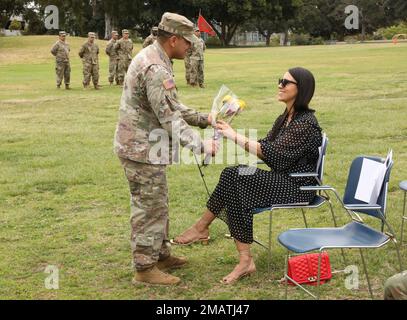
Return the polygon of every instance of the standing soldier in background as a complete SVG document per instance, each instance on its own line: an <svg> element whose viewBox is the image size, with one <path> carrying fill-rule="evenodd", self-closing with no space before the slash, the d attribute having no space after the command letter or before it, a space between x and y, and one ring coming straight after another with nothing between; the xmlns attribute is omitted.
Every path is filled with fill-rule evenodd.
<svg viewBox="0 0 407 320"><path fill-rule="evenodd" d="M188 85L191 85L191 58L192 50L192 46L191 44L191 48L188 50L184 59L185 69L185 75L186 81Z"/></svg>
<svg viewBox="0 0 407 320"><path fill-rule="evenodd" d="M131 39L129 39L129 31L125 28L122 32L122 38L116 42L114 49L118 57L118 74L119 84L123 86L124 79L132 59L133 44Z"/></svg>
<svg viewBox="0 0 407 320"><path fill-rule="evenodd" d="M118 57L116 52L114 49L114 47L118 39L118 32L116 31L112 31L112 35L111 39L108 43L105 51L106 53L109 57L109 76L108 80L110 84L111 86L115 80L117 85L118 83L119 85L118 72Z"/></svg>
<svg viewBox="0 0 407 320"><path fill-rule="evenodd" d="M151 31L151 33L145 40L143 44L143 48L145 48L154 43L155 40L157 39L158 27L153 27Z"/></svg>
<svg viewBox="0 0 407 320"><path fill-rule="evenodd" d="M98 46L95 42L95 32L88 32L88 40L82 46L79 52L79 55L82 60L83 64L83 74L84 76L83 85L85 89L89 87L91 77L95 88L97 91L99 88L98 84L99 78L99 63L98 58L99 50Z"/></svg>
<svg viewBox="0 0 407 320"><path fill-rule="evenodd" d="M71 70L70 66L69 55L70 49L69 44L66 43L66 35L65 31L59 31L59 39L54 45L51 50L52 55L56 57L56 76L57 88L59 89L61 85L63 78L65 83L65 87L68 91L70 89L69 84L70 86L70 74Z"/></svg>
<svg viewBox="0 0 407 320"><path fill-rule="evenodd" d="M206 46L204 41L201 37L199 28L195 28L195 34L199 40L192 46L192 53L190 58L191 62L190 83L193 87L198 85L202 88L204 88L204 51L206 50Z"/></svg>
<svg viewBox="0 0 407 320"><path fill-rule="evenodd" d="M173 285L179 283L180 279L165 272L167 270L181 267L187 263L186 259L171 256L169 239L168 192L166 176L167 166L173 162L173 142L186 146L198 153L214 154L217 148L213 140L202 141L198 132L191 129L190 125L205 128L211 123L212 117L189 108L179 101L171 59L183 59L192 42L197 40L193 31L193 23L186 18L177 14L165 13L159 26L157 41L140 52L132 62L125 80L126 84L122 94L118 123L115 136L114 149L120 160L129 184L131 196L131 245L133 262L136 270L134 282L139 283L161 285ZM168 138L168 144L164 145L162 150L156 150L158 134Z"/></svg>

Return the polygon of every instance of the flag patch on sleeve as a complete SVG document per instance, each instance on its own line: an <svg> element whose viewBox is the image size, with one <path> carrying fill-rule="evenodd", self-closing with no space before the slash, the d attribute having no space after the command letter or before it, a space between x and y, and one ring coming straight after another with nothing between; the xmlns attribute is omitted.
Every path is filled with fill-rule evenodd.
<svg viewBox="0 0 407 320"><path fill-rule="evenodd" d="M163 85L166 90L170 90L174 88L175 88L175 83L173 79L168 79L163 81Z"/></svg>

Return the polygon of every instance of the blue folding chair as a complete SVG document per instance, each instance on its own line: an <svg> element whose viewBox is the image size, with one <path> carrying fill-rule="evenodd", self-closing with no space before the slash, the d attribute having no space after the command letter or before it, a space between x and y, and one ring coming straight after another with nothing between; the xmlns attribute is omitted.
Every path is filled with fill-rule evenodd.
<svg viewBox="0 0 407 320"><path fill-rule="evenodd" d="M376 204L367 204L355 198L355 196L364 159L369 159L377 162L384 163L383 159L375 157L358 157L353 162L350 169L344 196L343 201L336 190L330 186L308 187L301 187L302 190L332 191L338 199L352 220L350 223L340 228L293 229L285 232L279 235L278 240L282 246L287 249L286 264L285 270L286 296L287 298L288 282L289 280L315 298L319 300L320 290L321 255L324 250L331 249L359 249L370 294L372 299L374 298L364 258L362 249L382 247L391 241L395 244L401 271L402 265L400 254L394 231L386 219L386 201L387 197L389 180L393 162L389 163L378 199ZM313 294L288 276L288 260L290 256L290 252L297 254L303 254L313 251L319 251L319 255L317 281L317 295ZM365 224L359 214L365 214L380 220L382 224L387 226L389 233L377 230Z"/></svg>
<svg viewBox="0 0 407 320"><path fill-rule="evenodd" d="M272 242L272 212L281 209L301 209L305 227L308 228L308 225L305 213L305 209L313 209L318 208L328 202L335 227L337 227L337 223L332 204L329 196L325 190L318 190L318 193L310 203L301 203L281 204L273 205L272 207L262 208L258 208L253 211L254 214L258 214L269 210L269 227L268 244L267 246L257 240L253 240L257 244L268 250L268 269L270 273ZM319 150L319 158L317 162L316 171L309 173L294 173L289 175L294 178L311 177L315 178L316 186L322 186L323 182L324 168L328 142L329 140L324 132L321 146ZM345 259L344 253L343 258Z"/></svg>

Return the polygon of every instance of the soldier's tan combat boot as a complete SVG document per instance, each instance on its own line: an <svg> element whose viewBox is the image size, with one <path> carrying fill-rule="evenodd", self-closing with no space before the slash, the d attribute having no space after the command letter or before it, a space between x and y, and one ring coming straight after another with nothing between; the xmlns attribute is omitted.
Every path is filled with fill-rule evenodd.
<svg viewBox="0 0 407 320"><path fill-rule="evenodd" d="M158 269L156 265L154 267L147 270L140 271L136 271L135 275L132 281L133 284L156 285L174 285L178 284L181 280L179 278L163 272Z"/></svg>
<svg viewBox="0 0 407 320"><path fill-rule="evenodd" d="M100 86L98 85L94 85L94 89L96 90L100 90Z"/></svg>
<svg viewBox="0 0 407 320"><path fill-rule="evenodd" d="M176 269L181 267L187 264L187 259L184 257L179 257L169 256L169 257L165 259L158 262L157 265L158 269L165 271L165 270Z"/></svg>
<svg viewBox="0 0 407 320"><path fill-rule="evenodd" d="M57 85L57 89L60 89L60 85Z"/></svg>
<svg viewBox="0 0 407 320"><path fill-rule="evenodd" d="M65 85L65 89L68 90L70 90L70 86L69 85Z"/></svg>

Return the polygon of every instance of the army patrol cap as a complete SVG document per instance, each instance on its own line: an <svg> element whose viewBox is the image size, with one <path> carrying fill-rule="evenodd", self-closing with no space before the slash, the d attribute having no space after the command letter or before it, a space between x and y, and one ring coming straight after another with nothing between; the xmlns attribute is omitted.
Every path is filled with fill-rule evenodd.
<svg viewBox="0 0 407 320"><path fill-rule="evenodd" d="M156 26L155 25L152 29L152 31L158 31L158 27Z"/></svg>
<svg viewBox="0 0 407 320"><path fill-rule="evenodd" d="M127 29L123 29L122 32L122 34L129 34L129 31Z"/></svg>
<svg viewBox="0 0 407 320"><path fill-rule="evenodd" d="M111 33L116 35L117 34L119 33L116 31L112 31Z"/></svg>
<svg viewBox="0 0 407 320"><path fill-rule="evenodd" d="M94 32L88 32L88 37L95 38L96 36Z"/></svg>
<svg viewBox="0 0 407 320"><path fill-rule="evenodd" d="M194 24L184 16L173 13L166 12L162 17L162 19L158 27L159 30L162 30L175 35L182 36L186 40L191 43L197 42L198 40L194 33Z"/></svg>
<svg viewBox="0 0 407 320"><path fill-rule="evenodd" d="M60 31L59 34L59 36L66 36L66 32L64 31Z"/></svg>

